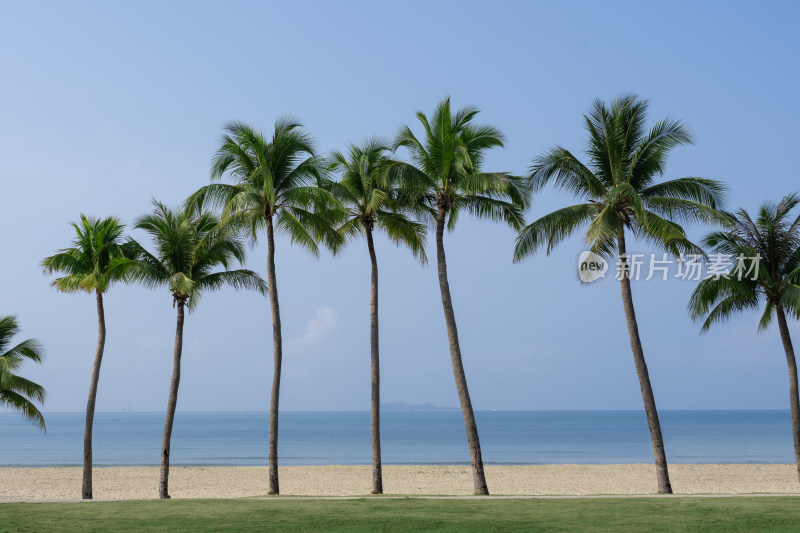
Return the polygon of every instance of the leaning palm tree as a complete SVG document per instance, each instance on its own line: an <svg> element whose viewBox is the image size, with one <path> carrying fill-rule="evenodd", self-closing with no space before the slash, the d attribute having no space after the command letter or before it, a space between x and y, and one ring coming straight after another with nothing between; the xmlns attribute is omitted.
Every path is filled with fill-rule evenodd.
<svg viewBox="0 0 800 533"><path fill-rule="evenodd" d="M688 310L694 320L703 320L701 332L706 332L712 324L725 321L746 310L756 310L764 304L758 329L763 332L776 317L788 365L791 414L798 479L800 479L800 401L798 395L797 365L786 317L800 318L800 215L793 219L789 214L800 202L800 196L793 194L783 198L778 204L765 203L760 208L754 221L746 210L740 209L732 216L729 227L721 231L713 232L704 239L704 243L719 259L733 259L729 274L711 276L701 281L691 296Z"/></svg>
<svg viewBox="0 0 800 533"><path fill-rule="evenodd" d="M503 146L503 134L493 126L472 124L472 120L478 112L476 108L466 107L453 114L450 108L450 101L447 97L437 107L430 119L418 111L417 117L423 128L423 138L418 138L407 125L403 127L394 141L394 148L407 147L413 163L394 162L389 170L402 188L401 199L415 203L420 213L427 214L431 223L435 226L439 284L449 343L451 361L464 419L473 474L475 494L488 494L477 427L467 385L448 280L444 244L444 229L453 230L458 216L463 210L478 217L504 221L519 230L524 224L522 214L529 201L527 180L501 173L486 173L481 170L484 154L489 149Z"/></svg>
<svg viewBox="0 0 800 533"><path fill-rule="evenodd" d="M32 361L36 363L41 363L44 357L44 351L40 343L34 339L27 339L9 348L10 340L20 331L15 315L0 316L0 405L4 405L21 413L23 417L38 425L42 430L46 429L44 418L33 401L44 402L46 394L45 388L16 374L25 361Z"/></svg>
<svg viewBox="0 0 800 533"><path fill-rule="evenodd" d="M554 246L584 226L588 226L584 237L591 251L608 260L618 257L622 299L630 343L644 403L655 459L659 493L672 493L658 414L636 320L630 282L631 274L626 245L626 232L675 254L686 252L697 253L701 250L688 240L679 222L715 222L724 218L718 210L725 194L725 186L714 180L692 177L656 182L663 172L667 157L674 147L692 143L692 136L685 123L667 118L646 131L646 114L648 102L633 95L624 95L614 100L609 109L601 100L596 100L591 111L584 117L589 136L587 147L588 164L584 164L565 148L557 147L536 158L531 169L532 186L536 192L550 182L582 199L584 203L560 209L537 220L524 228L517 238L514 260L519 261L543 247L550 253Z"/></svg>
<svg viewBox="0 0 800 533"><path fill-rule="evenodd" d="M299 123L289 119L280 119L276 123L270 140L246 124L235 122L228 125L212 164L211 178L215 181L227 175L234 183L213 183L198 190L189 200L189 205L199 209L204 206L221 207L224 222L240 227L255 245L261 231L267 232L267 280L273 327L273 379L270 401L268 459L269 463L269 494L279 494L278 463L278 420L282 354L282 341L280 311L275 268L275 231L286 233L293 244L298 244L316 256L319 252L317 240L322 239L330 246L340 240L328 216L317 211L335 205L330 193L318 187L321 161L315 156L311 139Z"/></svg>
<svg viewBox="0 0 800 533"><path fill-rule="evenodd" d="M43 260L41 265L45 273L51 274L57 272L65 275L52 281L52 285L62 292L74 292L83 291L95 293L98 319L98 338L91 378L85 419L83 465L82 499L92 499L92 439L93 423L99 378L106 337L106 330L103 297L112 284L120 280L120 276L110 268L113 261L124 257L124 248L120 240L125 226L115 217L97 219L81 215L80 223L71 223L76 233L72 248L62 249L56 254Z"/></svg>
<svg viewBox="0 0 800 533"><path fill-rule="evenodd" d="M327 186L347 209L346 219L338 231L346 240L365 237L371 265L370 324L371 376L371 403L372 461L372 494L383 494L380 436L380 381L379 358L378 283L378 266L373 237L374 231L380 229L396 244L407 246L423 264L427 259L424 251L425 235L425 226L410 219L391 207L397 195L397 188L388 180L387 168L391 161L387 158L388 144L379 138L371 138L359 146L351 145L347 154L334 151L329 171L341 173L340 181Z"/></svg>
<svg viewBox="0 0 800 533"><path fill-rule="evenodd" d="M154 202L154 213L139 218L133 226L148 233L155 243L155 253L150 253L134 239L129 240L134 259L118 261L117 266L132 281L151 287L167 287L172 295L173 306L177 308L177 323L173 357L173 370L163 432L159 494L161 498L169 498L168 483L171 435L175 416L180 379L185 307L192 311L203 292L229 286L235 289L255 289L264 293L266 289L264 282L256 273L245 269L227 270L234 260L243 263L245 258L245 246L234 232L220 224L219 218L214 214L203 213L195 217L186 210L173 210L158 202Z"/></svg>

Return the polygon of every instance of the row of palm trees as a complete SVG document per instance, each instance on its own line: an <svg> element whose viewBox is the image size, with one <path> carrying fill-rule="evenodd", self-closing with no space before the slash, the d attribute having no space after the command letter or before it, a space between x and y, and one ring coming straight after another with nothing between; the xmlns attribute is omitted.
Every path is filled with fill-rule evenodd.
<svg viewBox="0 0 800 533"><path fill-rule="evenodd" d="M115 280L169 288L178 314L172 379L162 444L160 497L168 497L169 445L179 385L184 307L193 308L202 292L226 285L268 293L273 325L273 372L269 427L269 493L278 494L278 416L282 355L281 321L275 267L275 233L283 233L316 256L321 245L336 253L356 237L364 236L371 263L370 334L372 398L373 493L382 493L379 403L378 266L372 235L380 229L396 244L408 247L422 263L426 262L425 246L426 227L435 227L437 270L455 381L463 413L476 494L488 494L477 427L468 390L448 280L444 243L445 228L452 232L461 212L505 223L519 231L513 258L520 262L543 247L549 255L554 246L582 228L588 248L607 259L619 258L621 291L628 332L652 440L659 492L672 492L657 410L636 320L628 267L626 236L644 240L674 254L703 252L701 247L689 241L681 224L687 222L721 226L702 243L708 249L762 256L756 280L708 279L700 283L691 298L690 314L705 321L703 328L766 300L762 328L776 315L789 364L792 415L798 471L800 477L800 412L795 359L785 319L800 314L800 219L788 218L799 197L789 196L777 205L765 204L754 222L744 211L729 213L723 210L727 187L715 180L692 177L661 181L667 157L675 147L693 142L687 126L678 120L663 120L648 129L646 123L647 101L625 94L607 105L598 99L584 118L589 136L585 164L563 147L555 147L536 158L526 177L482 170L485 152L504 143L502 133L492 126L475 124L476 108L451 111L449 99L442 101L430 117L417 112L421 134L404 125L392 143L375 137L327 158L316 154L310 138L297 121L279 119L270 138L241 122L228 125L212 164L211 183L191 195L181 208L174 210L156 202L154 212L137 220L133 226L151 235L156 250L152 253L133 239L122 240L123 227L117 219L80 218L73 246L43 261L45 272L65 274L53 282L60 291L93 291L97 297L99 334L86 414L83 497L91 499L91 429L105 334L102 296ZM572 193L581 203L560 209L526 225L523 216L532 195L549 184ZM248 269L230 270L230 262L244 262L246 238L253 244L267 233L267 282ZM399 147L408 150L408 162L394 157Z"/></svg>
<svg viewBox="0 0 800 533"><path fill-rule="evenodd" d="M53 285L63 292L94 291L97 301L98 325L99 331L87 405L84 439L84 461L82 495L84 499L92 499L92 429L99 376L104 350L106 332L103 296L113 283L122 281L141 284L148 287L166 287L171 292L173 307L177 308L177 322L173 358L173 369L163 435L161 456L160 497L168 498L168 482L171 434L175 415L180 377L185 309L195 307L204 292L227 286L266 291L266 283L255 273L246 269L229 269L234 262L244 263L245 245L233 226L221 224L217 214L205 212L196 216L186 209L172 209L155 200L153 212L137 219L133 227L144 231L153 239L154 248L152 252L133 238L122 241L124 227L118 219L111 217L99 220L81 215L80 223L73 223L76 236L71 246L42 261L45 272L66 274L54 280Z"/></svg>

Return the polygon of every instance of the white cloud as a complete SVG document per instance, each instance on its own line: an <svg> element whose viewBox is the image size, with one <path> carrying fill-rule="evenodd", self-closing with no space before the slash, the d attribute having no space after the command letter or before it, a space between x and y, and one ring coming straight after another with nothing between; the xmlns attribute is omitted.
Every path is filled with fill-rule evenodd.
<svg viewBox="0 0 800 533"><path fill-rule="evenodd" d="M303 355L309 350L316 347L329 338L336 328L338 324L338 317L336 312L328 306L316 309L316 316L310 319L306 326L306 330L302 337L292 340L289 344L287 351L292 355Z"/></svg>

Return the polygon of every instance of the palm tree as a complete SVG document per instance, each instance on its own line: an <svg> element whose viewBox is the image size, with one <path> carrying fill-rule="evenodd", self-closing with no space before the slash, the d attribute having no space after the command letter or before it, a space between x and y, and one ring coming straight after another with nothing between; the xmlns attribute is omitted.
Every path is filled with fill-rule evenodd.
<svg viewBox="0 0 800 533"><path fill-rule="evenodd" d="M229 124L212 164L211 178L215 181L227 175L234 183L213 183L198 190L189 200L189 204L199 208L205 205L222 206L224 220L241 228L254 245L261 231L266 231L268 252L267 265L267 280L272 319L274 372L270 400L269 433L269 494L279 494L278 463L278 421L282 352L281 321L275 267L275 232L279 231L289 236L292 244L298 244L316 256L319 252L316 240L323 239L330 247L340 240L328 216L316 211L336 204L330 193L318 187L321 160L315 156L311 139L298 122L286 118L277 120L271 140L244 123L234 122Z"/></svg>
<svg viewBox="0 0 800 533"><path fill-rule="evenodd" d="M445 227L452 230L461 211L465 211L481 218L504 221L519 230L524 224L522 214L528 203L527 180L501 173L486 173L481 171L484 154L488 149L503 146L503 134L493 126L472 124L472 120L478 112L477 108L467 107L452 114L449 97L439 103L430 120L420 111L416 115L424 130L424 136L419 140L408 126L402 127L394 142L394 149L405 146L410 152L412 163L395 162L390 167L390 171L401 186L403 199L415 202L419 212L427 214L436 231L438 277L454 375L464 419L471 460L475 494L488 494L477 427L467 385L448 280L443 237Z"/></svg>
<svg viewBox="0 0 800 533"><path fill-rule="evenodd" d="M342 173L339 183L331 183L327 186L347 208L346 220L338 230L347 240L365 236L371 264L370 319L371 375L371 401L372 463L372 494L383 494L380 437L380 382L379 357L378 284L378 266L372 233L377 229L382 229L395 244L407 246L422 263L428 261L424 252L425 234L425 225L410 220L402 214L392 209L392 203L397 194L397 189L387 178L387 169L390 161L387 157L388 144L381 139L373 138L364 142L362 146L351 145L347 154L334 152L329 170Z"/></svg>
<svg viewBox="0 0 800 533"><path fill-rule="evenodd" d="M19 333L19 327L15 315L0 316L0 405L5 405L21 413L23 417L38 425L42 430L46 430L44 418L33 401L44 402L46 394L44 387L15 374L27 359L40 364L44 357L44 351L40 343L34 339L27 339L12 347L8 347L12 337Z"/></svg>
<svg viewBox="0 0 800 533"><path fill-rule="evenodd" d="M195 218L187 210L173 210L154 200L154 213L138 218L134 227L146 231L155 242L155 253L150 253L134 239L129 240L134 258L118 262L118 267L125 272L129 279L149 287L167 287L172 294L173 306L177 308L177 323L173 359L173 370L163 432L159 494L161 498L169 498L168 486L170 442L177 402L183 341L184 310L194 308L203 292L229 286L235 289L255 289L264 293L266 289L264 282L256 273L245 269L227 270L233 259L243 264L245 257L245 248L240 239L228 228L222 226L217 215L202 213Z"/></svg>
<svg viewBox="0 0 800 533"><path fill-rule="evenodd" d="M52 281L52 285L62 292L74 292L83 291L95 293L98 319L98 338L91 378L85 418L82 495L82 499L92 499L92 432L98 384L106 337L106 330L103 297L113 283L120 280L120 276L110 268L113 261L124 257L124 249L120 242L124 227L118 218L112 217L97 219L82 214L79 223L71 223L76 233L72 248L62 249L56 254L43 260L41 266L46 274L61 273L65 275Z"/></svg>
<svg viewBox="0 0 800 533"><path fill-rule="evenodd" d="M532 186L536 192L550 182L582 199L584 203L560 209L537 220L524 228L517 239L513 260L520 261L545 245L548 256L554 246L583 226L589 225L584 237L591 251L609 260L618 255L622 299L630 342L645 407L657 471L658 492L672 493L658 415L638 328L632 296L626 242L626 228L635 236L675 254L685 251L698 252L698 248L687 239L684 231L677 221L696 222L713 222L724 218L717 210L724 198L725 186L714 180L692 177L656 182L656 178L662 175L667 157L673 148L693 141L686 124L675 120L662 120L646 132L646 114L648 102L633 95L623 95L612 102L610 110L600 99L595 101L591 111L584 117L589 136L587 151L589 162L586 166L565 148L556 147L535 159L531 171Z"/></svg>
<svg viewBox="0 0 800 533"><path fill-rule="evenodd" d="M720 258L730 257L736 261L729 275L708 277L700 282L690 298L689 311L694 320L703 320L701 331L706 332L712 324L724 321L746 310L756 310L764 304L758 329L763 332L776 317L787 361L789 374L790 402L797 469L800 480L800 402L798 398L797 365L786 317L800 318L800 216L792 219L789 213L800 203L800 196L793 194L785 197L778 204L766 203L761 206L754 221L745 209L740 209L731 218L729 227L721 231L712 232L703 241Z"/></svg>

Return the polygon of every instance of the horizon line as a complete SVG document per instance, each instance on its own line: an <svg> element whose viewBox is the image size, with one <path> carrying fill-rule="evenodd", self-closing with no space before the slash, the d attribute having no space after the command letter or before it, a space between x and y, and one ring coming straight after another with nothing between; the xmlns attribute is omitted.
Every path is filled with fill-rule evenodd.
<svg viewBox="0 0 800 533"><path fill-rule="evenodd" d="M645 413L644 408L640 409L475 409L475 413L503 412L554 413L562 412L567 413L598 413L607 412L630 413ZM664 413L677 412L790 412L790 409L780 408L738 409L708 409L699 408L695 409L661 409L658 411ZM269 410L178 410L177 413L190 414L213 414L236 413L268 414ZM280 413L369 413L369 409L312 410L281 410ZM118 409L120 410L99 410L95 413L112 414L126 413L149 414L164 414L163 410L156 411L148 410ZM460 412L460 408L438 408L436 409L389 409L388 412ZM42 410L43 414L85 414L85 410L63 411ZM2 410L0 415L17 415L13 412Z"/></svg>

